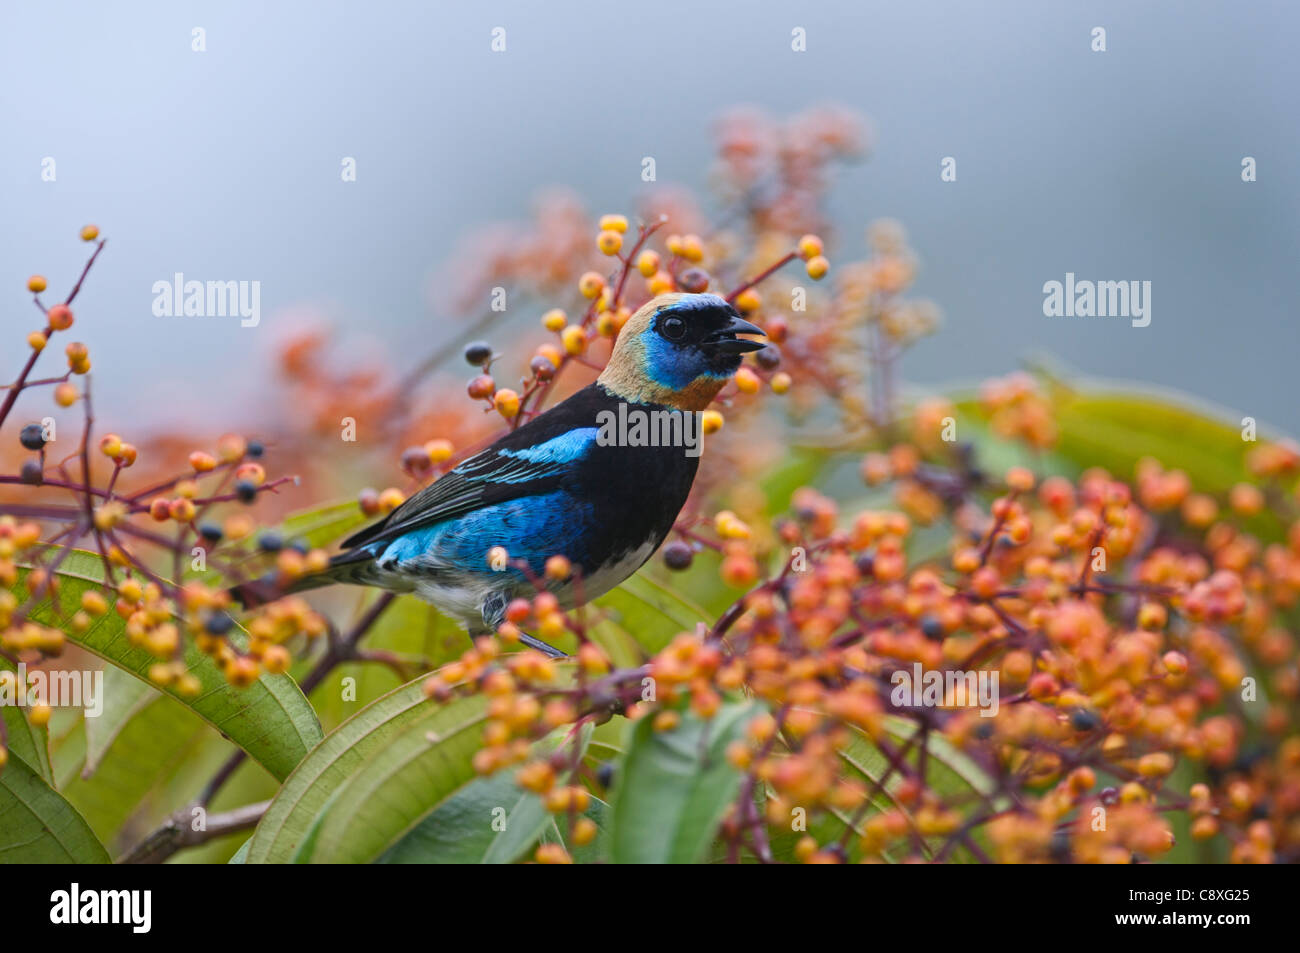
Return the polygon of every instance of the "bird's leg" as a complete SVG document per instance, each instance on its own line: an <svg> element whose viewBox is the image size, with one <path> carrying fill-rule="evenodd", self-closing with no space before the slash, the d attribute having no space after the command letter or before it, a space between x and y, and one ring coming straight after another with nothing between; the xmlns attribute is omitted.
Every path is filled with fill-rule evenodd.
<svg viewBox="0 0 1300 953"><path fill-rule="evenodd" d="M520 631L519 636L521 643L539 651L551 658L559 659L568 658L566 654L545 642L524 632Z"/></svg>
<svg viewBox="0 0 1300 953"><path fill-rule="evenodd" d="M505 594L493 593L482 602L481 611L484 624L488 633L495 633L503 621L507 600ZM566 654L545 642L520 630L519 639L522 644L541 652L551 658L567 658Z"/></svg>

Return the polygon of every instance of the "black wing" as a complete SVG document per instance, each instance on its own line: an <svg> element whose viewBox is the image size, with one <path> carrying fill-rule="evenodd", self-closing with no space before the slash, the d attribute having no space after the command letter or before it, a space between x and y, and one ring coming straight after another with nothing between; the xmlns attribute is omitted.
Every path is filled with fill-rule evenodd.
<svg viewBox="0 0 1300 953"><path fill-rule="evenodd" d="M344 550L383 541L390 541L415 529L454 518L486 506L526 496L545 494L571 484L577 459L529 459L516 455L578 429L594 427L596 413L608 405L608 395L593 384L466 460L393 510L385 519L362 530L343 541Z"/></svg>

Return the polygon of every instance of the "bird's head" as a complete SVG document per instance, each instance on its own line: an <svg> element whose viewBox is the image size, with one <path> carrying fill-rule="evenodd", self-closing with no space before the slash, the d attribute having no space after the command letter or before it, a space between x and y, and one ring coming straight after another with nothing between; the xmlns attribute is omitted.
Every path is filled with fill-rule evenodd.
<svg viewBox="0 0 1300 953"><path fill-rule="evenodd" d="M705 409L725 383L740 367L744 353L763 349L763 343L741 338L737 334L764 334L761 329L742 319L737 310L722 297L711 294L667 293L650 300L631 316L622 328L609 361L598 380L608 391L630 402L659 404L692 411Z"/></svg>

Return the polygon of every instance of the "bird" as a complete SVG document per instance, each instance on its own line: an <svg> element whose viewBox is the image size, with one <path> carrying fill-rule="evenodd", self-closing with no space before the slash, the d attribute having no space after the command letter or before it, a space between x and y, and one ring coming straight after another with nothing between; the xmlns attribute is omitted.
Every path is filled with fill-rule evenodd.
<svg viewBox="0 0 1300 953"><path fill-rule="evenodd" d="M462 623L472 637L497 631L512 599L534 596L543 585L566 610L596 598L629 578L656 552L670 532L692 488L699 461L699 415L740 367L745 354L763 349L764 343L738 336L765 334L723 297L707 293L668 293L656 296L631 315L617 336L609 361L596 380L468 458L391 511L385 518L347 538L327 569L294 581L278 595L341 582L415 595ZM559 580L544 573L547 559L564 555L576 571ZM520 633L522 643L555 658L565 654L529 633ZM247 605L267 600L245 584L233 594ZM509 555L490 562L492 551Z"/></svg>

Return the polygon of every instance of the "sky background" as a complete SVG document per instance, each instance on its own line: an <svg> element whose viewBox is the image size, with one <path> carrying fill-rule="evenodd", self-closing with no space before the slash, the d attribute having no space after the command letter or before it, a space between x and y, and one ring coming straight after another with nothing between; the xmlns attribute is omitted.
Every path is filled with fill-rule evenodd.
<svg viewBox="0 0 1300 953"><path fill-rule="evenodd" d="M36 325L24 278L41 271L63 295L86 257L76 230L95 221L111 240L79 302L78 336L91 345L103 422L129 414L163 422L255 423L255 397L277 333L306 311L318 312L357 341L372 335L403 369L457 330L429 294L430 280L472 228L523 217L541 188L575 184L592 211L630 210L645 154L656 157L659 182L703 187L712 150L711 123L727 107L752 103L782 117L822 103L843 103L870 117L876 143L870 160L838 171L830 210L844 240L839 258L860 256L865 224L885 215L902 221L922 262L915 292L943 308L945 328L906 358L907 378L934 387L1009 372L1024 357L1044 352L1080 374L1180 389L1296 434L1295 281L1300 250L1299 4L1206 2L686 2L266 3L0 3L0 358L16 368L23 332ZM152 284L179 271L193 278L261 281L262 324L250 329L229 318L174 320L152 316ZM1047 319L1041 286L1070 272L1081 278L1152 281L1152 325L1137 330L1121 319ZM358 182L340 182L340 157L357 157ZM940 182L941 157L957 158L957 182ZM1241 158L1257 158L1258 182L1241 182ZM1092 27L1106 27L1108 52L1090 51ZM507 28L507 52L489 51L494 26ZM789 48L794 26L807 30L807 53ZM40 181L44 156L56 158L57 182ZM207 52L190 50L194 26L206 29Z"/></svg>

